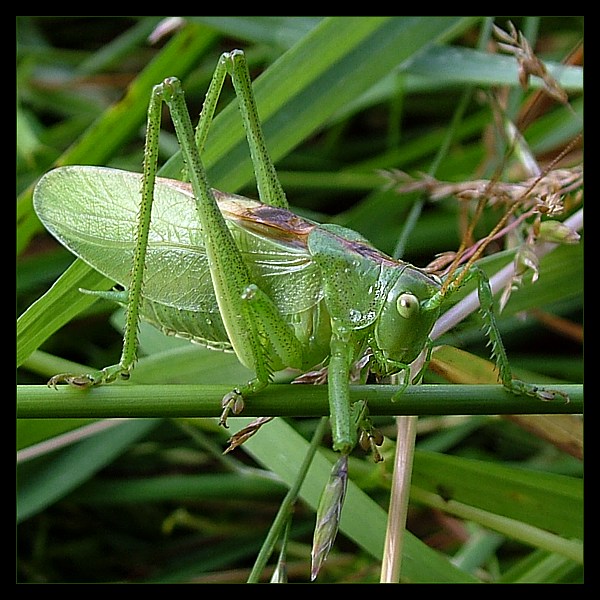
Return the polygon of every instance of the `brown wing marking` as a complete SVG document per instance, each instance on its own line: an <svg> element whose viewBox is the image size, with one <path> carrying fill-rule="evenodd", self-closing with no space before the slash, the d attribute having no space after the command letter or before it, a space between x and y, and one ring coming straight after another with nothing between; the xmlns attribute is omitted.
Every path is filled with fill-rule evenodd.
<svg viewBox="0 0 600 600"><path fill-rule="evenodd" d="M299 247L306 248L308 235L319 224L303 218L290 211L278 208L239 195L222 192L213 188L213 193L220 209L226 218L236 221L246 230ZM365 241L357 239L350 239L332 232L348 249L350 253L354 252L365 257L389 266L397 266L405 263L393 259L375 248ZM162 182L178 189L193 198L190 184L174 180L162 179Z"/></svg>

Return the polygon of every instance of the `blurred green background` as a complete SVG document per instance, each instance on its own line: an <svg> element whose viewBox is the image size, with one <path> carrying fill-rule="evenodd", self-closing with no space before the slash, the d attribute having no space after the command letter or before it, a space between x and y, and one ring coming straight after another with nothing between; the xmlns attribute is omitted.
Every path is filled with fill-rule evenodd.
<svg viewBox="0 0 600 600"><path fill-rule="evenodd" d="M74 318L58 314L73 307L63 298L61 311L36 302L74 259L45 233L31 209L31 188L42 174L57 164L96 164L141 171L145 117L150 86L173 74L183 80L190 112L197 115L220 52L239 47L247 53L268 145L293 209L304 216L353 228L390 254L406 234L404 258L422 267L440 252L456 250L461 240L461 210L455 197L425 204L412 228L404 229L418 194L397 194L379 171L396 168L414 175L428 171L450 131L452 139L435 173L440 180L459 182L490 176L503 166L502 179L524 178L517 161L498 154L499 138L490 97L502 98L542 167L583 129L582 17L500 17L495 22L505 28L509 18L529 39L569 94L569 104L538 102L539 114L527 111L540 80L527 93L519 89L514 58L494 51L488 19L453 17L330 17L187 17L159 36L163 17L17 17L17 314L22 316L17 331L19 384L44 384L50 375L66 369L66 360L99 368L117 361L120 350L119 316L107 302L96 302ZM286 489L285 476L258 451L240 449L230 456L221 457L227 435L211 419L153 419L120 421L20 420L17 425L18 471L17 581L23 582L244 582ZM408 530L412 533L403 568L404 581L581 582L583 573L578 550L582 535L582 462L539 434L552 426L542 422L536 432L495 416L420 417ZM518 292L503 314L501 325L512 366L541 380L582 383L583 245L564 247L544 263L539 282ZM327 582L377 582L393 455L394 420L380 416L376 422L387 435L384 464L376 465L360 452L352 459L351 476L371 512L363 514L364 537L341 533L320 579ZM236 383L246 376L233 356L209 352L142 328L142 358L132 380L144 383ZM231 107L216 118L204 159L212 186L257 197L237 109ZM314 513L306 499L296 505L288 551L288 580L307 582ZM309 439L316 421L297 418L259 433L271 454L302 451L284 446L292 431ZM429 491L510 520L494 530L473 518L446 514L427 500ZM476 316L441 341L488 357ZM179 174L176 139L167 120L161 140L161 163L171 176ZM570 167L581 162L581 147L575 146L562 163ZM490 210L476 235L483 236L500 214ZM577 416L556 425L578 438ZM549 544L543 536L522 539L531 528L555 536ZM218 108L225 108L234 96L227 82ZM426 381L442 381L431 372Z"/></svg>

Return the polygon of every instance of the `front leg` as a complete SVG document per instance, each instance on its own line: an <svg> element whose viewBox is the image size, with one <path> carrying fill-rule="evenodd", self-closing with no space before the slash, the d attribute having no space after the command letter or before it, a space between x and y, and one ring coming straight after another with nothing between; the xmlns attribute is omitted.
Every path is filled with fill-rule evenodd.
<svg viewBox="0 0 600 600"><path fill-rule="evenodd" d="M492 355L496 362L500 380L505 389L516 395L528 395L544 401L550 401L560 398L569 403L569 397L563 392L539 387L513 378L511 369L494 314L493 305L493 295L489 281L484 273L475 266L472 271L477 278L478 286L478 293L483 320L492 350Z"/></svg>

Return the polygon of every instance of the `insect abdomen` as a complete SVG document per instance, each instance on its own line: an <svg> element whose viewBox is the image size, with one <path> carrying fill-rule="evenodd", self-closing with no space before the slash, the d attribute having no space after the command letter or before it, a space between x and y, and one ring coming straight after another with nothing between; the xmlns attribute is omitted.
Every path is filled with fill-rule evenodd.
<svg viewBox="0 0 600 600"><path fill-rule="evenodd" d="M219 313L203 313L167 306L144 298L141 314L142 319L161 330L164 334L179 337L202 345L208 348L228 352L233 351Z"/></svg>

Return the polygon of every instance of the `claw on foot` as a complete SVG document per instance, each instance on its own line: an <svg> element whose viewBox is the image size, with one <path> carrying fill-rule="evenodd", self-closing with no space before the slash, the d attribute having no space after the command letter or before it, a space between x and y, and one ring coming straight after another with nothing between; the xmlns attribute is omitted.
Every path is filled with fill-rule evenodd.
<svg viewBox="0 0 600 600"><path fill-rule="evenodd" d="M530 384L514 378L510 383L509 390L513 393L519 395L528 395L539 399L546 402L558 400L561 397L565 404L569 403L570 401L568 394L559 390L548 389Z"/></svg>
<svg viewBox="0 0 600 600"><path fill-rule="evenodd" d="M80 389L86 389L98 385L106 383L110 383L119 378L123 380L128 380L130 376L130 369L117 364L105 368L99 371L94 371L90 373L64 373L53 376L47 383L48 387L52 387L57 390L57 384L61 384L66 383L73 387Z"/></svg>
<svg viewBox="0 0 600 600"><path fill-rule="evenodd" d="M230 413L237 415L241 413L244 407L244 401L243 396L239 389L236 388L224 396L221 402L223 410L219 421L219 425L228 428L227 419Z"/></svg>
<svg viewBox="0 0 600 600"><path fill-rule="evenodd" d="M47 383L48 387L52 387L57 390L57 384L65 383L77 388L86 389L95 385L95 381L92 375L86 374L76 374L65 373L61 374L58 374L52 377Z"/></svg>
<svg viewBox="0 0 600 600"><path fill-rule="evenodd" d="M366 452L371 451L374 462L378 463L384 460L377 447L382 445L384 440L383 434L378 430L372 428L368 430L362 430L359 437L359 443L362 449Z"/></svg>

